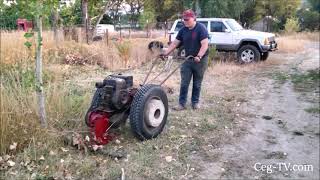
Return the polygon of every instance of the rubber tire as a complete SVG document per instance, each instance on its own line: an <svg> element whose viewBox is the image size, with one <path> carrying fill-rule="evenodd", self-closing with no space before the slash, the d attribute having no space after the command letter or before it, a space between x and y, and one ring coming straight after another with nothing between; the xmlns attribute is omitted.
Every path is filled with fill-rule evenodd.
<svg viewBox="0 0 320 180"><path fill-rule="evenodd" d="M256 62L260 61L261 54L259 50L253 45L245 45L243 46L238 50L237 55L238 62L241 64L245 64L248 62L243 62L241 59L241 53L247 49L249 49L253 51L254 53L254 60L251 62L249 63Z"/></svg>
<svg viewBox="0 0 320 180"><path fill-rule="evenodd" d="M180 46L178 49L177 56L181 57L185 57L186 54L185 53L185 51L184 46ZM181 55L183 54L185 55ZM184 51L184 52L183 52L183 51Z"/></svg>
<svg viewBox="0 0 320 180"><path fill-rule="evenodd" d="M269 52L264 52L261 56L261 60L263 61L267 60L268 56L269 56Z"/></svg>
<svg viewBox="0 0 320 180"><path fill-rule="evenodd" d="M85 116L85 122L88 127L90 127L89 120L89 112L90 112L95 109L98 105L99 101L101 101L100 98L101 98L100 93L103 89L101 88L97 88L96 92L95 92L93 97L92 100L91 104Z"/></svg>
<svg viewBox="0 0 320 180"><path fill-rule="evenodd" d="M135 95L131 106L130 113L130 123L131 129L133 133L137 138L141 140L145 140L155 138L162 132L165 125L167 121L168 109L168 102L167 95L160 85L147 84L147 85L142 86ZM146 104L151 97L158 97L163 103L165 108L165 112L163 120L159 126L157 127L149 127L146 123L144 119L144 112Z"/></svg>

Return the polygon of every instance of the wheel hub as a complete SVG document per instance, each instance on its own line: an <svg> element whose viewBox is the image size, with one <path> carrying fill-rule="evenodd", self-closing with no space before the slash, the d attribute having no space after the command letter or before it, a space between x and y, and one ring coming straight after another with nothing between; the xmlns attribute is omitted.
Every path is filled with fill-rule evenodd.
<svg viewBox="0 0 320 180"><path fill-rule="evenodd" d="M146 123L150 126L154 127L158 127L162 122L164 118L165 114L165 107L162 101L157 99L151 99L147 105L145 113L145 117Z"/></svg>
<svg viewBox="0 0 320 180"><path fill-rule="evenodd" d="M183 49L180 54L180 56L185 57L186 57L186 53L185 49Z"/></svg>
<svg viewBox="0 0 320 180"><path fill-rule="evenodd" d="M246 50L241 53L241 60L247 63L249 63L253 61L254 59L254 52L252 50L248 49Z"/></svg>

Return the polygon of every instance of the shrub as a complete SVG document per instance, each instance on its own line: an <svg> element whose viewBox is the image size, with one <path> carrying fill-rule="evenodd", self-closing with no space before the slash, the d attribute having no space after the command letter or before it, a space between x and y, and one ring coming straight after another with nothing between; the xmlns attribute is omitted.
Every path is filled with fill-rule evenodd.
<svg viewBox="0 0 320 180"><path fill-rule="evenodd" d="M127 68L128 63L129 61L131 49L131 45L129 41L121 41L115 44L115 45L117 49L118 53L119 56L124 63L125 67Z"/></svg>
<svg viewBox="0 0 320 180"><path fill-rule="evenodd" d="M320 13L316 12L317 11L313 11L302 9L297 12L298 19L299 17L299 22L301 25L301 29L304 30L309 30L313 31L315 30L319 30L320 22L319 23L320 17Z"/></svg>
<svg viewBox="0 0 320 180"><path fill-rule="evenodd" d="M290 18L288 19L287 20L285 26L285 31L288 33L298 32L300 29L299 23L297 18Z"/></svg>
<svg viewBox="0 0 320 180"><path fill-rule="evenodd" d="M212 62L214 58L216 55L216 47L214 46L210 46L209 49L208 62L208 66L211 66L212 64Z"/></svg>
<svg viewBox="0 0 320 180"><path fill-rule="evenodd" d="M9 147L12 143L18 143L17 151L21 150L25 147L32 141L44 141L48 138L45 129L41 129L37 112L38 114L37 98L35 92L35 82L34 71L32 68L24 67L16 67L2 66L1 64L1 82L0 95L1 99L0 108L0 155L17 152L15 151L8 151ZM64 130L75 129L81 127L83 118L90 100L90 96L92 93L88 89L84 89L70 83L62 83L52 82L52 74L46 76L44 72L44 78L46 101L46 109L48 122L51 129L60 132Z"/></svg>

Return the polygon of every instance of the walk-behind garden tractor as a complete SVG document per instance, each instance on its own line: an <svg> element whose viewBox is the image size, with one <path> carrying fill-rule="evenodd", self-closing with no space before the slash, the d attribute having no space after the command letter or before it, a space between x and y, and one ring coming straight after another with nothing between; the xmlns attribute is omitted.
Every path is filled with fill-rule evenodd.
<svg viewBox="0 0 320 180"><path fill-rule="evenodd" d="M168 102L167 95L161 85L181 66L176 67L173 71L170 72L170 68L174 59L166 60L164 66L152 80L148 81L149 76L157 63L161 62L157 57L152 63L152 65L143 82L138 88L133 86L133 76L128 76L120 74L112 75L105 78L102 82L96 83L96 87L97 89L93 97L91 105L85 117L86 124L90 127L92 132L94 141L98 144L107 144L112 138L108 132L109 128L116 128L125 123L128 116L130 120L130 125L133 133L138 139L143 140L155 138L162 132L167 121L168 111ZM158 84L149 84L165 72L170 74ZM188 59L189 57L182 59Z"/></svg>

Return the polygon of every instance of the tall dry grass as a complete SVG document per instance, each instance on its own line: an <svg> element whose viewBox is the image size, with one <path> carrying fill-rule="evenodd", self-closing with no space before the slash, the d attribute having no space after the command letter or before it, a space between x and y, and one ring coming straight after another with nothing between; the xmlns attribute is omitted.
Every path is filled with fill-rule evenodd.
<svg viewBox="0 0 320 180"><path fill-rule="evenodd" d="M95 42L89 45L72 41L65 41L61 40L57 48L54 42L52 32L45 32L43 41L44 49L44 59L45 79L46 109L48 117L49 126L52 131L59 131L79 129L83 128L83 118L91 99L93 92L93 84L86 83L81 86L74 82L74 76L85 78L87 71L95 69L91 65L87 70L74 72L74 69L81 69L78 67L67 69L65 63L67 56L77 58L76 60L82 61L88 64L96 64L107 69L114 70L118 70L125 67L116 47L118 42L110 40L108 44L104 41ZM46 131L40 130L38 121L36 99L34 88L34 44L35 40L31 38L33 45L30 50L24 46L25 39L22 32L11 32L13 33L2 32L1 35L0 63L1 81L0 98L1 102L0 127L0 153L6 153L10 144L17 142L19 147L27 146L31 139L38 138L42 138L46 139ZM152 55L147 51L147 45L153 39L145 39L141 38L137 39L132 39L127 40L131 47L129 59L127 65L131 67L138 67L147 61L152 59ZM278 40L280 52L295 52L301 49L305 41L315 40L320 41L316 33L301 33L303 34L282 35ZM219 75L228 77L232 77L233 75L252 70L262 65L260 63L250 65L242 66L229 62L225 63L221 62L210 68L208 73L215 76ZM171 86L179 81L178 75L169 80L166 85ZM279 61L271 61L269 60L263 63L276 63ZM165 39L159 38L158 40L165 42ZM141 80L145 74L141 72ZM48 71L49 68L54 71Z"/></svg>
<svg viewBox="0 0 320 180"><path fill-rule="evenodd" d="M64 41L60 38L58 46L55 45L52 32L44 32L43 43L43 52L46 106L47 118L49 126L49 130L42 130L39 126L37 103L35 92L34 61L35 57L35 37L28 39L32 44L30 50L23 44L27 41L23 32L1 32L1 47L0 51L1 59L0 63L1 81L0 98L1 102L0 125L0 154L10 153L9 146L14 142L18 144L18 150L26 146L32 141L42 140L44 143L49 139L48 132L57 132L49 134L59 136L64 131L72 131L84 128L84 116L90 103L94 88L94 82L88 84L89 81L84 81L80 86L76 79L82 78L86 79L90 70L96 72L97 66L90 66L81 70L80 66L69 67L73 65L65 65L67 57L76 58L76 60L85 62L90 65L98 65L106 69L115 70L124 68L123 61L116 46L120 42L109 40L108 45L106 41L93 42L89 45L72 41ZM129 39L128 42L132 48L127 56L128 60L128 66L134 67L138 67L143 63L151 58L146 46L152 39L144 39Z"/></svg>
<svg viewBox="0 0 320 180"><path fill-rule="evenodd" d="M35 92L33 67L27 68L24 66L9 66L5 68L1 67L1 86L0 91L1 103L0 126L0 154L10 153L9 148L10 144L17 143L20 150L26 146L32 141L47 141L49 137L47 131L40 128L39 123L36 94ZM45 74L51 74L44 77L45 83L46 109L48 122L50 131L54 131L57 138L64 131L80 129L83 127L83 120L84 114L91 99L92 91L90 85L86 88L80 87L78 85L71 82L56 82L55 78L49 77L55 75L45 71Z"/></svg>
<svg viewBox="0 0 320 180"><path fill-rule="evenodd" d="M49 31L43 33L43 60L45 64L50 64L55 63L62 64L71 61L77 62L73 64L96 64L104 68L112 70L126 68L123 62L122 53L116 48L122 42L112 39L99 41L90 43L90 46L83 41L79 43L71 40L69 41L59 38L57 47L53 38L53 33ZM24 32L15 31L17 32L1 32L1 48L0 52L2 64L13 64L20 63L27 60L32 60L28 63L33 63L35 52L35 37L28 39L32 44L30 50L23 44L28 40L24 36ZM125 41L132 47L126 60L128 62L127 66L134 67L140 66L141 64L150 59L150 54L147 48L148 44L153 39L143 38L132 38Z"/></svg>
<svg viewBox="0 0 320 180"><path fill-rule="evenodd" d="M276 40L278 44L278 46L279 52L288 53L292 53L301 52L305 50L305 44L311 41L315 42L319 42L320 38L319 32L303 32L299 33L295 33L285 34L281 34Z"/></svg>

